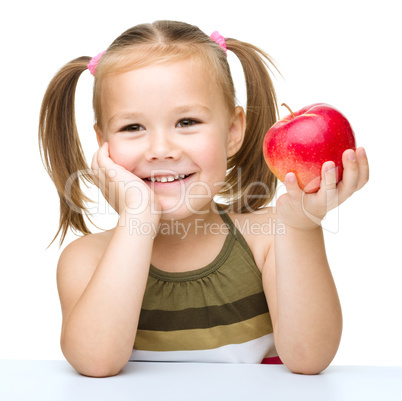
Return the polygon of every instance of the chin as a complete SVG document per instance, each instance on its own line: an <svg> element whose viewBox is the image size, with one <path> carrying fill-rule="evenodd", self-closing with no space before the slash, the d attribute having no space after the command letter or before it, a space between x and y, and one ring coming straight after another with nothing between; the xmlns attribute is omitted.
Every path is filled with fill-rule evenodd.
<svg viewBox="0 0 402 401"><path fill-rule="evenodd" d="M196 218L202 219L210 210L212 199L204 199L196 199L192 202L188 200L182 200L180 203L176 202L168 202L160 199L161 209L162 209L161 220L181 220L196 215Z"/></svg>

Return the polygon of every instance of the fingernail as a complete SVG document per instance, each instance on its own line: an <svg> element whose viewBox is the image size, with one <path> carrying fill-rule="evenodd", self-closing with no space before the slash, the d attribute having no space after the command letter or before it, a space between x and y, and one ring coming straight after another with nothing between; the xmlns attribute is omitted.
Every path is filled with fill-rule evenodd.
<svg viewBox="0 0 402 401"><path fill-rule="evenodd" d="M293 183L295 180L295 175L291 174L293 175L288 176L290 175L287 176L287 180L289 183Z"/></svg>
<svg viewBox="0 0 402 401"><path fill-rule="evenodd" d="M356 156L354 151L352 154L352 152L348 154L348 158L349 160L354 161L356 160Z"/></svg>
<svg viewBox="0 0 402 401"><path fill-rule="evenodd" d="M365 150L362 148L362 150L361 148L359 152L361 157L364 157L366 154Z"/></svg>

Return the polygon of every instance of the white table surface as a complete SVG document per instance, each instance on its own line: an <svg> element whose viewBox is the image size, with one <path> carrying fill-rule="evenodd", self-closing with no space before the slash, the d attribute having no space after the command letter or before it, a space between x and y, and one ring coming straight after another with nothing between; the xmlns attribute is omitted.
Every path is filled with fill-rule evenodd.
<svg viewBox="0 0 402 401"><path fill-rule="evenodd" d="M319 375L311 376L292 374L283 365L210 364L202 363L179 363L129 362L119 375L108 378L92 378L81 376L65 361L0 360L0 401L25 400L57 401L61 400L76 401L105 400L122 401L126 400L157 401L173 400L204 401L249 401L254 400L341 401L345 400L362 401L402 401L402 367L345 367L331 366Z"/></svg>

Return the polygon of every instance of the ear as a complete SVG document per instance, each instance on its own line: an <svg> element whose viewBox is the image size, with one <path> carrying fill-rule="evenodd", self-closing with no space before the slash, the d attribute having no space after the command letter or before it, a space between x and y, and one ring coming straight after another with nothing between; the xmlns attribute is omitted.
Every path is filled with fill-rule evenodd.
<svg viewBox="0 0 402 401"><path fill-rule="evenodd" d="M246 125L246 117L243 108L239 106L237 106L234 113L232 118L231 123L229 130L228 142L227 153L227 157L233 156L240 148L243 143Z"/></svg>
<svg viewBox="0 0 402 401"><path fill-rule="evenodd" d="M95 124L94 127L94 129L96 133L97 140L99 147L101 147L105 141L104 141L102 133L99 128L97 124Z"/></svg>

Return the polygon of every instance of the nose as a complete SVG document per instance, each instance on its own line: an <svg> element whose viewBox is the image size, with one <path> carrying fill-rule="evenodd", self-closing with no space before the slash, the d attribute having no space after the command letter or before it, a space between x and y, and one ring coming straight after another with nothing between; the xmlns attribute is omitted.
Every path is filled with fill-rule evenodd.
<svg viewBox="0 0 402 401"><path fill-rule="evenodd" d="M175 160L180 158L181 153L180 149L172 138L173 133L159 132L153 132L148 135L148 148L145 154L145 158L149 161L162 160Z"/></svg>

